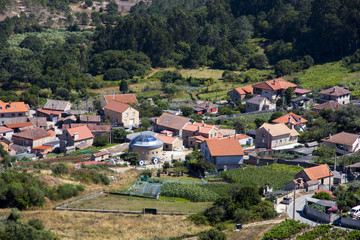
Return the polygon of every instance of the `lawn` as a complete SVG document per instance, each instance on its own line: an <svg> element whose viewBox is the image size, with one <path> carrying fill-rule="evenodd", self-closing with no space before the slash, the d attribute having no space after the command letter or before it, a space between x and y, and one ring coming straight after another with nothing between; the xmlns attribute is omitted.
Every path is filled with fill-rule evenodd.
<svg viewBox="0 0 360 240"><path fill-rule="evenodd" d="M69 208L97 209L115 210L132 211L141 211L145 208L156 208L159 212L190 213L196 213L204 210L212 204L208 202L199 203L179 201L168 201L145 198L134 197L126 196L111 194L102 194L100 196L82 201L69 205Z"/></svg>
<svg viewBox="0 0 360 240"><path fill-rule="evenodd" d="M349 74L349 70L347 67L343 66L341 61L337 62L328 63L321 65L316 65L306 70L296 73L291 77L298 78L300 82L301 87L305 89L314 90L322 89L323 88L327 88L337 84L345 82L345 81L350 82L351 80L346 78Z"/></svg>

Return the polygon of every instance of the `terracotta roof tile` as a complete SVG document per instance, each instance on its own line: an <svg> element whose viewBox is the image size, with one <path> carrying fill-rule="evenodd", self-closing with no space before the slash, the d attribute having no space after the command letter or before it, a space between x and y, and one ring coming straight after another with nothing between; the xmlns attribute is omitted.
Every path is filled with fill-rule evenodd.
<svg viewBox="0 0 360 240"><path fill-rule="evenodd" d="M60 116L63 111L55 110L50 110L42 108L38 108L37 111L44 113L48 115Z"/></svg>
<svg viewBox="0 0 360 240"><path fill-rule="evenodd" d="M100 122L101 120L100 121L100 116L98 115L80 115L80 121L83 122Z"/></svg>
<svg viewBox="0 0 360 240"><path fill-rule="evenodd" d="M194 132L197 132L205 134L209 133L214 127L214 125L198 123L199 122L196 122L192 123L188 123L184 126L183 130Z"/></svg>
<svg viewBox="0 0 360 240"><path fill-rule="evenodd" d="M13 134L13 137L23 138L33 140L42 139L40 138L50 137L51 135L51 134L42 128L39 128L35 127L33 128L29 128L29 129L19 133Z"/></svg>
<svg viewBox="0 0 360 240"><path fill-rule="evenodd" d="M115 101L123 103L138 103L138 102L135 95L133 94L121 94L119 95L106 95L104 96L108 104L109 102Z"/></svg>
<svg viewBox="0 0 360 240"><path fill-rule="evenodd" d="M5 124L6 127L14 129L16 128L31 127L33 126L33 123L31 122L23 122L21 123Z"/></svg>
<svg viewBox="0 0 360 240"><path fill-rule="evenodd" d="M106 151L100 151L96 153L92 154L96 157L103 156L109 154L109 152L105 150Z"/></svg>
<svg viewBox="0 0 360 240"><path fill-rule="evenodd" d="M326 102L317 106L312 108L314 110L320 111L324 109L329 109L333 110L333 111L338 109L342 107L343 107L343 105L338 103L338 102L332 100L327 102Z"/></svg>
<svg viewBox="0 0 360 240"><path fill-rule="evenodd" d="M270 135L273 136L279 136L281 135L290 134L290 136L297 136L300 134L295 130L288 127L283 123L274 124L264 123L258 130L262 129L263 128L267 131L271 130L270 131Z"/></svg>
<svg viewBox="0 0 360 240"><path fill-rule="evenodd" d="M13 132L13 129L3 126L0 126L0 133Z"/></svg>
<svg viewBox="0 0 360 240"><path fill-rule="evenodd" d="M105 110L109 110L115 112L122 113L126 110L132 106L128 104L115 101L112 101L108 103L104 108Z"/></svg>
<svg viewBox="0 0 360 240"><path fill-rule="evenodd" d="M67 130L71 137L74 137L74 134L77 133L78 133L78 138L76 139L74 139L74 141L78 141L86 139L94 138L94 137L90 130L87 126L81 126L77 127L68 129Z"/></svg>
<svg viewBox="0 0 360 240"><path fill-rule="evenodd" d="M156 118L156 125L157 125L169 128L171 129L180 130L190 121L190 118L185 117L172 114L168 113L163 113L161 116Z"/></svg>
<svg viewBox="0 0 360 240"><path fill-rule="evenodd" d="M207 140L206 143L209 149L211 156L235 156L244 155L244 153L238 139L228 138L223 138L225 139L213 140Z"/></svg>
<svg viewBox="0 0 360 240"><path fill-rule="evenodd" d="M49 135L52 137L56 136L56 135L55 131L51 130L46 131L51 134Z"/></svg>
<svg viewBox="0 0 360 240"><path fill-rule="evenodd" d="M200 108L207 110L219 107L217 105L211 102L205 102L203 103L202 103L195 105L195 107Z"/></svg>
<svg viewBox="0 0 360 240"><path fill-rule="evenodd" d="M253 88L257 88L269 90L273 91L280 90L280 89L285 90L290 87L296 88L295 87L298 85L289 82L281 78L277 78L279 79L275 79L267 81L257 84L253 85Z"/></svg>
<svg viewBox="0 0 360 240"><path fill-rule="evenodd" d="M357 139L360 138L360 136L359 135L345 132L341 132L334 135L330 136L330 138L328 137L321 139L321 140L325 142L329 142L338 144L342 144L350 146L352 146Z"/></svg>
<svg viewBox="0 0 360 240"><path fill-rule="evenodd" d="M9 113L22 112L26 112L30 110L24 102L4 102L0 100L0 113Z"/></svg>
<svg viewBox="0 0 360 240"><path fill-rule="evenodd" d="M178 138L176 137L168 136L161 134L156 134L155 137L160 140L161 140L166 144L171 144Z"/></svg>
<svg viewBox="0 0 360 240"><path fill-rule="evenodd" d="M40 146L32 148L32 149L37 150L43 150L53 148L53 146L49 146L43 145L41 146Z"/></svg>
<svg viewBox="0 0 360 240"><path fill-rule="evenodd" d="M37 118L29 118L29 121L33 123L34 126L39 127L47 127L47 122L46 117L39 117Z"/></svg>
<svg viewBox="0 0 360 240"><path fill-rule="evenodd" d="M315 180L320 179L326 177L333 176L333 174L329 168L326 164L322 164L324 165L321 165L309 168L303 169L307 175L308 175L310 179Z"/></svg>
<svg viewBox="0 0 360 240"><path fill-rule="evenodd" d="M273 120L271 121L274 123L281 123L288 124L289 122L289 117L290 119L291 124L296 125L304 124L304 123L308 122L307 120L291 112Z"/></svg>
<svg viewBox="0 0 360 240"><path fill-rule="evenodd" d="M332 87L328 89L321 91L320 93L324 95L338 96L347 95L345 94L350 94L351 92L346 89L342 88L338 86L333 86L335 87Z"/></svg>
<svg viewBox="0 0 360 240"><path fill-rule="evenodd" d="M47 101L43 108L43 109L52 110L61 111L61 112L65 111L65 109L69 107L69 104L71 107L71 103L69 101L57 100L51 99L47 99Z"/></svg>

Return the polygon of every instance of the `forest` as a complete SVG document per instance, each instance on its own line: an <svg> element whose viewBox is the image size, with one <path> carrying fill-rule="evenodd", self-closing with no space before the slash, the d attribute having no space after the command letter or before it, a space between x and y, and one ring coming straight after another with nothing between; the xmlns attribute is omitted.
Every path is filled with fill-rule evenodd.
<svg viewBox="0 0 360 240"><path fill-rule="evenodd" d="M311 0L305 1L283 0L272 1L224 0L185 0L177 1L153 0L151 4L141 2L132 7L129 14L122 16L117 14L117 5L112 1L101 13L93 12L87 21L82 22L80 14L75 19L69 8L69 4L80 2L75 0L66 1L48 0L26 0L28 6L41 5L53 11L64 11L66 17L61 28L52 29L51 19L46 20L32 13L28 14L23 12L19 15L0 22L0 98L5 101L26 101L32 106L39 105L39 100L49 97L69 100L75 102L89 97L88 89L103 87L100 80L110 81L129 80L144 76L153 67L197 68L207 66L211 68L234 71L247 71L251 69L273 69L276 76L281 76L300 71L316 64L345 59L353 71L357 71L359 59L355 53L358 47L360 25L358 13L360 9L360 2L353 0ZM5 11L12 1L1 1L0 11ZM92 6L92 0L86 3Z"/></svg>

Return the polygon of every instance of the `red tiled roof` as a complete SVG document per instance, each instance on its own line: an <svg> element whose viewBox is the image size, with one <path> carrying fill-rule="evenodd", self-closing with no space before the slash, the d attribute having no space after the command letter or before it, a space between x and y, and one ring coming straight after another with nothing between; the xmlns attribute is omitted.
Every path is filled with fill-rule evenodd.
<svg viewBox="0 0 360 240"><path fill-rule="evenodd" d="M320 179L326 177L333 176L333 174L329 168L326 164L322 164L324 165L321 165L309 168L303 169L307 175L308 175L310 179L315 180Z"/></svg>
<svg viewBox="0 0 360 240"><path fill-rule="evenodd" d="M211 102L203 102L205 103L201 103L194 106L200 108L207 110L219 107L217 105Z"/></svg>
<svg viewBox="0 0 360 240"><path fill-rule="evenodd" d="M74 141L78 141L86 139L94 138L93 134L91 132L87 126L79 126L79 127L67 129L67 130L71 137L73 137L75 133L78 133L78 138L76 139L74 139Z"/></svg>
<svg viewBox="0 0 360 240"><path fill-rule="evenodd" d="M282 89L282 90L286 90L287 88L292 87L294 88L298 85L289 82L281 78L277 78L279 79L275 79L267 81L257 84L253 85L253 88L257 88L274 91Z"/></svg>
<svg viewBox="0 0 360 240"><path fill-rule="evenodd" d="M55 131L51 130L46 131L49 133L50 133L50 137L52 137L56 136L56 135Z"/></svg>
<svg viewBox="0 0 360 240"><path fill-rule="evenodd" d="M288 124L289 122L289 117L290 119L291 124L296 125L304 124L304 123L308 122L307 120L291 112L290 112L276 119L272 120L272 122L277 123L281 123Z"/></svg>
<svg viewBox="0 0 360 240"><path fill-rule="evenodd" d="M108 104L109 102L115 101L123 103L138 103L138 102L135 95L133 94L122 94L120 95L106 95L104 96Z"/></svg>
<svg viewBox="0 0 360 240"><path fill-rule="evenodd" d="M311 93L311 91L309 90L297 88L295 88L294 92L297 94L304 94Z"/></svg>
<svg viewBox="0 0 360 240"><path fill-rule="evenodd" d="M249 136L242 134L236 134L236 138L239 139L248 139L249 137Z"/></svg>
<svg viewBox="0 0 360 240"><path fill-rule="evenodd" d="M314 107L311 109L319 111L323 109L329 109L333 110L333 111L338 109L342 107L343 107L343 105L338 103L338 102L332 100L330 101L329 101Z"/></svg>
<svg viewBox="0 0 360 240"><path fill-rule="evenodd" d="M33 126L33 123L31 122L23 122L21 123L5 124L6 127L14 129L16 128L29 127Z"/></svg>
<svg viewBox="0 0 360 240"><path fill-rule="evenodd" d="M13 137L23 138L33 140L42 139L40 138L50 137L51 135L51 134L42 128L39 128L35 127L33 128L29 128L29 129L19 133L13 134Z"/></svg>
<svg viewBox="0 0 360 240"><path fill-rule="evenodd" d="M161 134L156 134L155 137L160 140L161 140L166 144L171 144L178 138L176 137L168 136Z"/></svg>
<svg viewBox="0 0 360 240"><path fill-rule="evenodd" d="M21 112L25 112L29 111L29 109L24 102L4 102L0 100L0 113L12 113Z"/></svg>
<svg viewBox="0 0 360 240"><path fill-rule="evenodd" d="M0 126L0 133L13 132L13 129L3 126Z"/></svg>
<svg viewBox="0 0 360 240"><path fill-rule="evenodd" d="M109 110L115 112L122 113L126 110L132 106L128 104L115 101L112 101L108 103L104 108L105 110Z"/></svg>
<svg viewBox="0 0 360 240"><path fill-rule="evenodd" d="M190 118L185 117L172 114L164 112L160 117L155 118L156 124L157 125L165 127L176 130L181 130L190 120Z"/></svg>
<svg viewBox="0 0 360 240"><path fill-rule="evenodd" d="M360 136L356 134L348 133L343 131L343 132L338 133L334 135L330 136L330 138L328 137L321 139L321 140L325 142L329 142L339 144L343 144L348 146L352 146L354 143Z"/></svg>
<svg viewBox="0 0 360 240"><path fill-rule="evenodd" d="M111 130L111 125L98 125L94 123L88 123L90 124L82 123L73 123L69 124L64 124L62 125L62 129L66 129L73 128L81 126L87 126L90 130L92 132L110 132Z"/></svg>
<svg viewBox="0 0 360 240"><path fill-rule="evenodd" d="M49 146L43 145L41 146L40 146L32 148L32 149L37 150L43 150L53 148L53 146Z"/></svg>
<svg viewBox="0 0 360 240"><path fill-rule="evenodd" d="M197 132L205 134L209 133L214 127L214 125L198 123L199 122L196 122L192 123L188 123L184 126L183 130L194 132Z"/></svg>
<svg viewBox="0 0 360 240"><path fill-rule="evenodd" d="M237 91L240 95L253 94L253 87L251 86L244 86L246 87L236 88L235 91Z"/></svg>
<svg viewBox="0 0 360 240"><path fill-rule="evenodd" d="M98 115L80 115L80 121L85 122L100 122L100 116Z"/></svg>
<svg viewBox="0 0 360 240"><path fill-rule="evenodd" d="M109 154L109 152L107 151L102 151L92 154L96 157L103 156Z"/></svg>
<svg viewBox="0 0 360 240"><path fill-rule="evenodd" d="M63 111L53 110L49 110L41 108L38 108L37 111L44 113L48 115L60 116Z"/></svg>
<svg viewBox="0 0 360 240"><path fill-rule="evenodd" d="M226 139L216 140L207 140L206 143L212 156L233 156L244 155L244 153L238 139L233 139L224 138Z"/></svg>
<svg viewBox="0 0 360 240"><path fill-rule="evenodd" d="M336 96L340 96L348 94L351 94L349 93L351 92L346 89L342 88L338 86L333 86L335 87L332 87L328 89L321 91L320 94L327 95Z"/></svg>

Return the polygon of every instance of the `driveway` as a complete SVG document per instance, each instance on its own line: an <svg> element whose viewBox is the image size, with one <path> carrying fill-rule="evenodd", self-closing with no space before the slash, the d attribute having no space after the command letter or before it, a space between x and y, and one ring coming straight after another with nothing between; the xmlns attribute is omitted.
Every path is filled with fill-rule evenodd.
<svg viewBox="0 0 360 240"><path fill-rule="evenodd" d="M109 153L114 154L119 154L123 152L124 151L129 148L129 143L121 143L123 144L114 145L116 146L109 147L104 150L107 150Z"/></svg>
<svg viewBox="0 0 360 240"><path fill-rule="evenodd" d="M316 226L317 224L318 223L314 220L307 218L303 213L303 209L306 203L306 199L307 197L311 197L313 194L314 193L306 195L296 198L295 203L295 220L299 220L304 223L308 224L312 226ZM294 206L293 202L291 202L288 207L287 210L287 212L290 218L293 219L293 206Z"/></svg>

